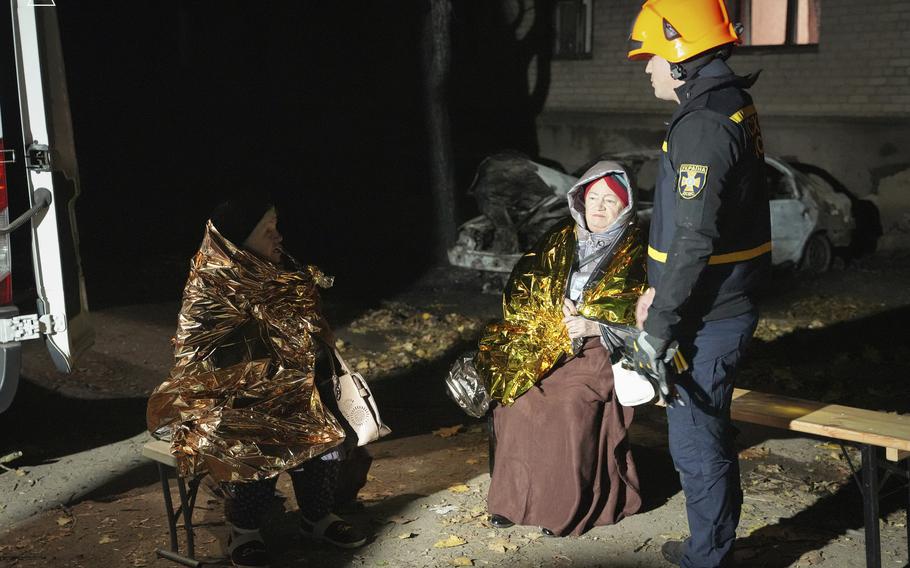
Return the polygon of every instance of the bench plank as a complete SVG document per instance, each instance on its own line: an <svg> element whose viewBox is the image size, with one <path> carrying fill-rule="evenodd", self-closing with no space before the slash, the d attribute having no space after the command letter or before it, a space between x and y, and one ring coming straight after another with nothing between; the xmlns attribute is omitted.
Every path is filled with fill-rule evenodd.
<svg viewBox="0 0 910 568"><path fill-rule="evenodd" d="M734 389L731 415L734 420L752 423L853 442L890 448L894 451L910 451L910 416L898 415L765 393L743 389Z"/></svg>
<svg viewBox="0 0 910 568"><path fill-rule="evenodd" d="M146 443L142 449L142 455L150 459L171 467L176 467L176 460L170 453L171 443L160 440L153 440Z"/></svg>

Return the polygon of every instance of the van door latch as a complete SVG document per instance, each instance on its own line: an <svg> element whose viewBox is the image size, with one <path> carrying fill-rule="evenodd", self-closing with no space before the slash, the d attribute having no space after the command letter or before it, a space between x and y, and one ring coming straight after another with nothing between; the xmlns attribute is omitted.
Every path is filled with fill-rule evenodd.
<svg viewBox="0 0 910 568"><path fill-rule="evenodd" d="M27 169L35 171L47 172L51 171L50 156L50 151L48 145L39 143L35 141L28 146L26 164Z"/></svg>

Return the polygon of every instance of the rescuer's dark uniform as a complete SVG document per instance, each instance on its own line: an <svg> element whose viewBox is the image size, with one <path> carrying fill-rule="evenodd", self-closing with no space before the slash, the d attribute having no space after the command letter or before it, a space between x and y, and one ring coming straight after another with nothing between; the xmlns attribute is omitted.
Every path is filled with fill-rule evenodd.
<svg viewBox="0 0 910 568"><path fill-rule="evenodd" d="M729 415L733 386L732 372L755 329L758 317L750 297L760 276L770 264L770 213L765 184L762 142L756 111L746 90L755 80L735 76L723 60L715 60L677 90L681 103L670 123L659 170L649 242L649 283L658 290L645 323L645 332L657 338L679 340L682 352L690 361L690 371L677 379L677 391L684 404L668 408L670 449L685 492L691 535L682 566L722 566L729 561L742 502L737 453L733 445L734 431Z"/></svg>
<svg viewBox="0 0 910 568"><path fill-rule="evenodd" d="M751 294L760 276L770 264L770 215L765 183L762 141L756 111L746 90L756 78L735 76L723 60L714 60L677 90L681 103L670 122L660 162L649 241L649 283L658 290L644 328L650 335L666 339L694 331L692 322L733 317L753 310Z"/></svg>
<svg viewBox="0 0 910 568"><path fill-rule="evenodd" d="M670 450L684 490L691 537L684 543L666 542L661 549L666 559L688 568L710 568L730 565L742 501L738 461L730 415L734 370L756 327L757 315L751 296L771 260L770 212L765 184L763 147L757 114L747 90L757 77L737 77L724 61L740 37L728 16L723 0L646 0L632 29L629 58L641 60L658 56L670 63L671 77L685 82L675 90L680 103L667 128L655 192L649 243L648 282L657 290L643 330L632 346L638 357L644 355L642 370L659 373L671 340L679 342L679 350L689 363L689 369L674 378L679 401L668 408Z"/></svg>

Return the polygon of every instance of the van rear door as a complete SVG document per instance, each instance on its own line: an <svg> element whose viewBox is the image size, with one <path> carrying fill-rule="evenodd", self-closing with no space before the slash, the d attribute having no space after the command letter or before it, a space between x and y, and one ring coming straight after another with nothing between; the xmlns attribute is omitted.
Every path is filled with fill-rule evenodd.
<svg viewBox="0 0 910 568"><path fill-rule="evenodd" d="M13 36L23 140L23 160L26 170L27 190L34 215L31 220L32 242L32 258L37 296L37 330L45 339L48 350L57 368L63 372L71 372L75 358L90 347L93 341L93 331L89 324L84 282L78 248L78 237L74 206L80 190L64 65L55 6L33 0L11 0Z"/></svg>

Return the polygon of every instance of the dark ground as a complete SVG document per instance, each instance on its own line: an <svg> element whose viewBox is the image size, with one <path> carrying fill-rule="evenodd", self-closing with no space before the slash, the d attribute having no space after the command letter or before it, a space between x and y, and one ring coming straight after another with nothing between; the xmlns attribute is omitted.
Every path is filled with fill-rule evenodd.
<svg viewBox="0 0 910 568"><path fill-rule="evenodd" d="M362 362L394 435L372 447L376 461L360 500L367 508L352 513L352 519L376 534L376 541L361 551L340 554L319 546L295 545L293 513L283 514L271 530L281 565L341 565L444 566L456 561L461 549L478 565L564 565L558 557L575 558L575 565L592 566L598 550L617 555L610 565L653 566L661 539L684 534L679 488L666 449L663 416L658 408L642 409L632 432L648 510L607 531L599 529L580 539L536 540L527 529L495 533L483 521L487 440L481 423L467 419L444 395L440 384L454 356L468 349L481 323L495 316L499 299L478 293L482 283L472 272L446 269L433 271L390 304L358 307L329 292L329 310L350 361ZM763 298L763 318L738 386L870 408L907 413L910 368L903 324L910 312L910 255L871 258L817 277L785 271L775 273L773 291ZM14 464L23 472L76 451L125 438L142 431L146 395L162 378L168 369L176 303L108 308L95 314L98 341L71 378L53 374L36 344L26 354L25 383L13 409L0 417L0 428L17 436L6 438L0 454L19 449L26 455ZM741 560L751 566L850 565L862 551L860 498L837 447L771 430L745 428L741 441L746 503L740 537ZM166 540L154 470L146 467L67 509L46 512L0 536L0 561L15 566L165 565L153 559L152 549ZM905 493L891 481L883 507L886 557L906 559ZM218 500L204 495L200 511L203 527L200 545L205 554L218 556L223 527ZM469 542L451 551L431 546L453 533ZM428 512L439 503L455 504L462 513L445 516ZM444 428L461 424L461 433L450 435ZM427 341L427 330L445 341ZM601 540L617 538L606 550Z"/></svg>

